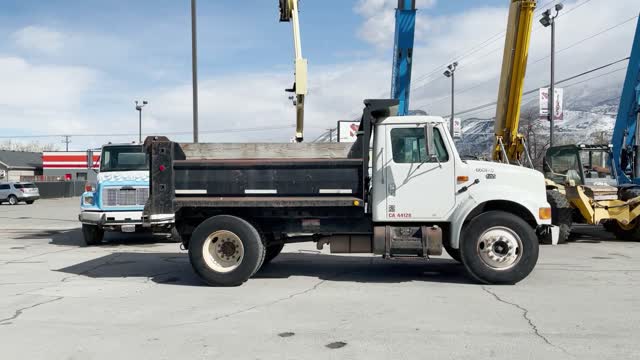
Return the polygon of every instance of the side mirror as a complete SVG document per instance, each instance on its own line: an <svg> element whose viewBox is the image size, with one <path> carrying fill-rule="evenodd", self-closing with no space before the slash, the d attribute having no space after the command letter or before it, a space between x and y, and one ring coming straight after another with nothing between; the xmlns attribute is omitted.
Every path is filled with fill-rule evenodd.
<svg viewBox="0 0 640 360"><path fill-rule="evenodd" d="M93 151L91 150L87 150L87 169L93 169L94 162L93 161Z"/></svg>
<svg viewBox="0 0 640 360"><path fill-rule="evenodd" d="M427 154L427 158L430 159L437 156L435 147L434 142L434 124L427 124L424 129L425 131L425 141Z"/></svg>

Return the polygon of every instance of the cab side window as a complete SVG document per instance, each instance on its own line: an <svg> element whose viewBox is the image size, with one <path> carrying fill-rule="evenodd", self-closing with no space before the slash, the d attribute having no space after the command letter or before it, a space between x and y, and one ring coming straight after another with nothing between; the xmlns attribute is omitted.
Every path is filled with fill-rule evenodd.
<svg viewBox="0 0 640 360"><path fill-rule="evenodd" d="M437 159L428 159L427 155L424 128L420 127L418 128L397 128L391 130L391 137L393 157L394 162L399 163L412 163L435 162L447 162L449 158L442 135L438 129L434 129L434 141Z"/></svg>

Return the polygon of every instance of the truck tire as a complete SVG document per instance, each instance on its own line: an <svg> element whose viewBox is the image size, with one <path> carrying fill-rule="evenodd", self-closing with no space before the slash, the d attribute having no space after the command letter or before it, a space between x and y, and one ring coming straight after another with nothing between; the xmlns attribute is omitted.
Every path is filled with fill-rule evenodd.
<svg viewBox="0 0 640 360"><path fill-rule="evenodd" d="M537 263L539 251L539 244L534 229L523 219L513 214L501 211L491 211L479 215L471 220L464 229L460 247L462 261L469 273L476 279L482 283L489 284L515 284L529 275Z"/></svg>
<svg viewBox="0 0 640 360"><path fill-rule="evenodd" d="M16 196L12 195L11 194L8 198L8 203L11 205L16 205L18 204L18 200Z"/></svg>
<svg viewBox="0 0 640 360"><path fill-rule="evenodd" d="M266 266L267 265L280 254L284 247L284 244L271 244L266 247L266 252L264 262L263 261L262 267Z"/></svg>
<svg viewBox="0 0 640 360"><path fill-rule="evenodd" d="M246 221L237 217L225 215L220 215L209 218L196 227L191 237L189 249L190 262L195 272L208 284L212 286L237 286L247 281L260 267L264 261L266 250L262 238L256 228Z"/></svg>
<svg viewBox="0 0 640 360"><path fill-rule="evenodd" d="M99 245L103 241L104 235L104 230L95 225L82 224L82 229L83 237L86 245L89 246Z"/></svg>
<svg viewBox="0 0 640 360"><path fill-rule="evenodd" d="M547 190L547 200L552 209L552 224L559 227L559 236L558 243L563 244L567 243L570 237L573 219L573 209L565 195L556 190Z"/></svg>
<svg viewBox="0 0 640 360"><path fill-rule="evenodd" d="M451 246L450 244L445 241L444 243L443 241L443 246L448 254L452 258L459 263L462 263L461 255L460 253L460 249L456 249Z"/></svg>

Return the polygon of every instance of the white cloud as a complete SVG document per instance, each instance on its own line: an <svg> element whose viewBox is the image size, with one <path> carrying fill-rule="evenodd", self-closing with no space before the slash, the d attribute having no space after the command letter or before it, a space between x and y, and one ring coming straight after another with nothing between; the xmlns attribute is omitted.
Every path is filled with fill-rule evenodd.
<svg viewBox="0 0 640 360"><path fill-rule="evenodd" d="M43 65L34 65L21 58L15 57L0 57L0 78L3 84L0 88L0 104L8 107L42 109L68 110L78 105L82 100L82 96L88 89L98 75L95 71L84 67Z"/></svg>
<svg viewBox="0 0 640 360"><path fill-rule="evenodd" d="M131 93L131 84L106 82L93 70L80 67L37 66L15 57L0 58L0 110L1 128L17 128L6 124L5 119L12 119L40 133L137 133L137 117L131 101L139 96ZM294 132L295 112L284 90L294 80L291 71L288 66L281 71L251 71L204 77L200 83L200 130L235 129L239 132L223 134L201 134L202 141L288 141ZM480 7L449 15L440 15L421 6L419 23L428 24L430 31L418 34L414 59L414 84L421 87L412 92L412 108L421 108L438 115L449 113L449 83L442 73L444 64L506 29L507 7ZM311 140L340 120L358 117L364 99L389 96L391 60L375 58L314 67L312 58L309 76L310 88L306 111L306 138ZM458 111L496 100L504 38L498 37L480 50L463 58L456 76L457 86L456 104ZM639 11L637 0L621 0L611 7L606 0L593 0L574 11L570 11L580 0L566 1L565 16L558 19L558 50L631 17ZM181 83L146 89L138 89L151 103L144 111L143 127L146 133L191 132L191 80L187 78ZM558 54L558 74L559 79L628 55L631 45L635 20ZM533 33L526 89L544 84L548 77L548 59L532 64L549 53L549 29L538 29ZM361 0L356 9L367 21L381 13L391 14L391 20L371 34L375 44L390 50L393 44L393 8L397 2L384 0ZM74 138L74 146L96 146L108 141L135 141L137 135L124 138ZM622 72L585 84L592 86L620 86ZM109 97L108 101L92 102L90 98L97 93ZM284 127L279 129L248 132L244 129L271 127ZM189 141L191 136L172 136L178 141ZM123 52L116 52L111 56L120 56ZM371 9L386 9L380 13ZM482 115L491 116L491 110ZM420 76L434 72L432 76Z"/></svg>
<svg viewBox="0 0 640 360"><path fill-rule="evenodd" d="M457 14L445 16L429 16L431 32L421 45L417 46L414 54L414 86L420 87L412 92L412 107L421 108L431 113L442 115L449 113L450 100L447 96L450 89L450 81L441 74L445 64L472 49L486 40L506 29L507 8L490 8L484 7ZM637 0L619 0L614 7L604 0L593 0L580 7L584 0L565 1L565 14L557 20L557 63L556 76L558 80L627 56L630 51L636 20L576 45L565 51L561 50L629 18L640 10ZM485 44L476 52L463 57L456 75L456 107L458 111L497 100L498 79L500 75L504 37L498 36L495 41ZM535 15L525 90L544 85L549 82L549 59L544 59L549 53L550 31L538 24L540 10ZM624 72L620 72L571 89L568 95L584 86L595 88L602 86L620 86ZM492 116L491 109L480 115ZM433 73L421 81L421 75ZM613 67L595 75L619 68Z"/></svg>
<svg viewBox="0 0 640 360"><path fill-rule="evenodd" d="M202 81L199 86L200 114L200 127L202 131L221 129L238 129L237 133L202 136L210 141L227 142L252 140L285 142L294 135L295 111L284 89L290 85L293 76L287 72L238 74L213 78ZM354 118L363 106L363 99L370 97L379 97L381 88L386 88L390 77L390 69L384 62L369 62L345 64L310 69L310 87L306 105L305 138L312 140L328 128L336 125L337 120ZM189 131L191 127L191 86L187 84L180 87L162 90L150 96L153 100L147 113L150 119L146 121L148 127L166 131ZM262 128L271 126L283 127L283 129L257 132L241 132L242 129Z"/></svg>
<svg viewBox="0 0 640 360"><path fill-rule="evenodd" d="M359 27L358 34L360 38L380 49L387 49L393 42L393 38L395 26L395 10L398 4L398 0L359 0L353 10L364 18L364 23ZM416 37L419 38L423 37L429 29L429 22L425 21L421 11L419 11L417 16L416 25ZM421 10L432 8L435 5L437 0L422 0L418 5Z"/></svg>
<svg viewBox="0 0 640 360"><path fill-rule="evenodd" d="M65 35L55 30L40 26L28 26L13 33L12 38L17 45L24 49L50 55L59 53L63 48L65 44Z"/></svg>

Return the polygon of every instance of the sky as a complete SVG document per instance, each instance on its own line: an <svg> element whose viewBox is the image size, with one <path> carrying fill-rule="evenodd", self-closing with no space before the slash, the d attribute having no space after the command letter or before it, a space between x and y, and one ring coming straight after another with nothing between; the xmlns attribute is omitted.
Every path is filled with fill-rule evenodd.
<svg viewBox="0 0 640 360"><path fill-rule="evenodd" d="M0 134L1 140L61 143L61 136L30 138L26 136L71 135L71 150L82 150L109 142L137 141L138 121L134 100L149 100L143 112L143 135L166 134L177 141L190 141L192 125L190 0L48 0L1 0L0 5ZM198 0L199 89L201 142L288 142L294 133L295 111L284 90L293 83L293 53L291 25L279 22L278 1L270 1ZM306 138L312 140L341 120L357 118L366 98L388 98L390 89L395 0L302 0L300 4L303 54L309 61L309 91L306 110ZM509 0L417 0L418 12L413 75L412 107L437 115L448 115L450 83L442 74L445 64L458 59L456 104L462 110L496 100ZM569 0L557 21L558 79L628 56L640 5L639 0ZM540 0L533 32L526 89L542 86L548 78L549 31L538 24L539 14L558 1ZM581 85L582 89L621 85L624 63L608 70L620 70ZM471 115L491 116L492 109Z"/></svg>

